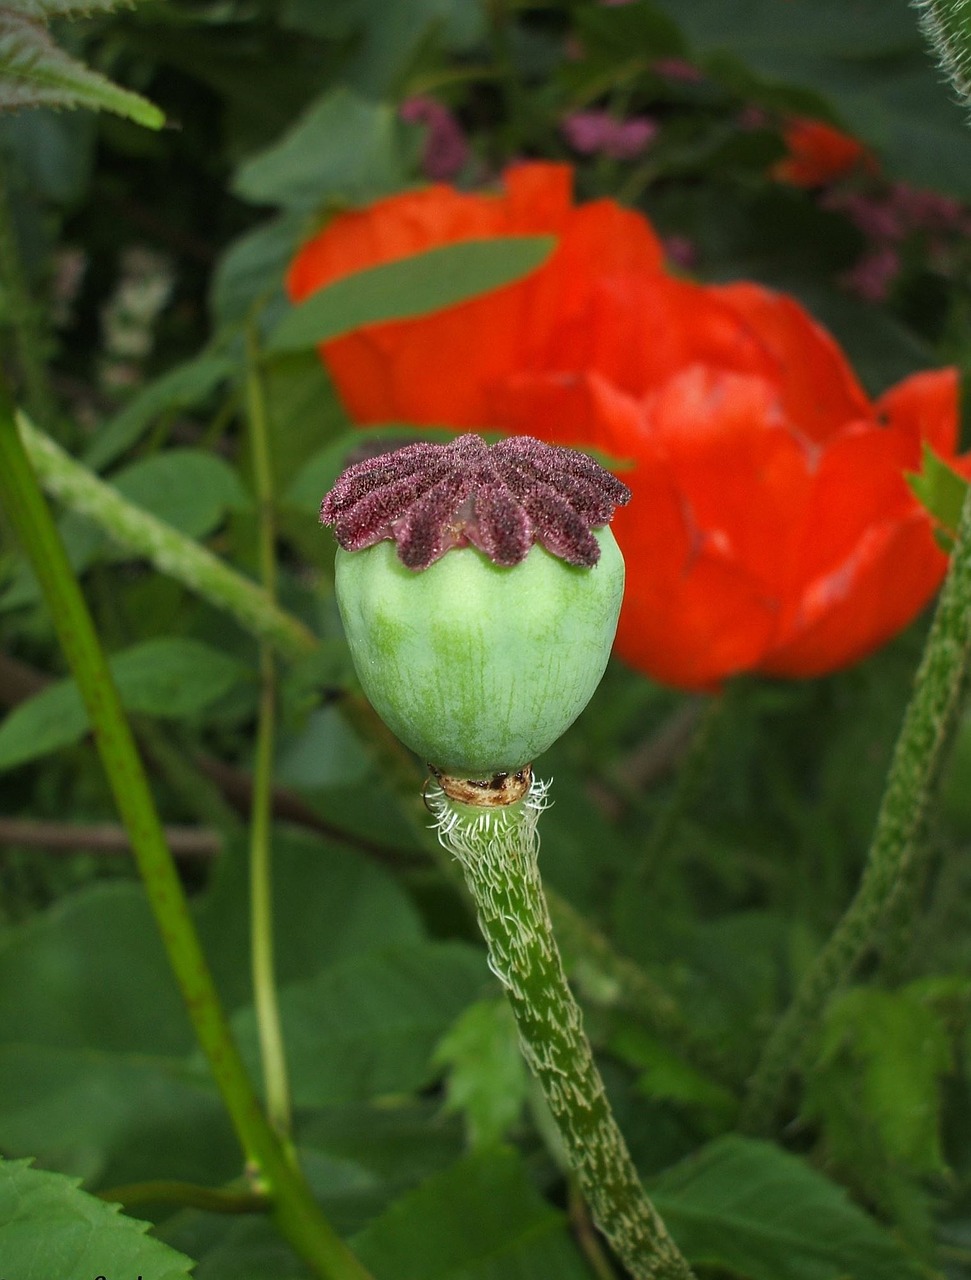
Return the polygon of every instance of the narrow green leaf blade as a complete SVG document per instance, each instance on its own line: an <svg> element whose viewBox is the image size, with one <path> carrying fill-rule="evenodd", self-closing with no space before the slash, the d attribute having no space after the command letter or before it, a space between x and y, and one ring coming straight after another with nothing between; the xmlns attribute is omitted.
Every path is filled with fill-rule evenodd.
<svg viewBox="0 0 971 1280"><path fill-rule="evenodd" d="M538 268L552 252L556 240L549 236L514 236L488 240L468 240L352 274L317 292L285 316L269 339L268 350L275 352L301 350L367 325L435 312L510 283Z"/></svg>
<svg viewBox="0 0 971 1280"><path fill-rule="evenodd" d="M164 114L152 103L138 95L122 88L80 62L56 45L43 26L19 14L0 10L0 108L39 106L66 107L82 107L108 110L150 128L159 129L165 122Z"/></svg>
<svg viewBox="0 0 971 1280"><path fill-rule="evenodd" d="M75 1181L64 1176L31 1168L26 1162L0 1162L0 1252L5 1274L24 1280L87 1280L96 1275L127 1276L146 1275L155 1280L178 1280L189 1275L193 1261L146 1234L148 1224L122 1216L116 1207L80 1190Z"/></svg>

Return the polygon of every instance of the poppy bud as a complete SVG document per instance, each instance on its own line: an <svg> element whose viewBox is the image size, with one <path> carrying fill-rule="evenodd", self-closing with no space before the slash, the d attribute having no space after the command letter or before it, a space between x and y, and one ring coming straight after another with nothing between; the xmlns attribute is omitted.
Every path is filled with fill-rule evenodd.
<svg viewBox="0 0 971 1280"><path fill-rule="evenodd" d="M334 526L339 545L336 568L337 599L355 667L366 695L397 737L427 762L453 799L481 805L512 803L528 790L531 760L550 746L580 714L599 683L609 657L623 593L624 560L607 525L615 506L628 500L628 489L585 454L518 436L489 446L478 436L465 435L446 445L420 443L359 463L345 471L322 504L321 520Z"/></svg>

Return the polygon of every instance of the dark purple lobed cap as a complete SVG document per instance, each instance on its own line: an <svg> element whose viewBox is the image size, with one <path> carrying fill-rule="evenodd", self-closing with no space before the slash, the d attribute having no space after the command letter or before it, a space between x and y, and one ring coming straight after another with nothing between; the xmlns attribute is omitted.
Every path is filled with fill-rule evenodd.
<svg viewBox="0 0 971 1280"><path fill-rule="evenodd" d="M415 571L427 568L450 549L472 544L499 566L512 566L522 561L536 541L569 564L591 568L601 552L591 530L609 523L616 507L630 501L630 489L583 452L547 444L526 436L509 437L489 446L480 436L468 433L446 444L416 443L360 462L345 470L322 502L320 521L334 527L338 543L347 551L361 550L387 538L395 540L401 562Z"/></svg>

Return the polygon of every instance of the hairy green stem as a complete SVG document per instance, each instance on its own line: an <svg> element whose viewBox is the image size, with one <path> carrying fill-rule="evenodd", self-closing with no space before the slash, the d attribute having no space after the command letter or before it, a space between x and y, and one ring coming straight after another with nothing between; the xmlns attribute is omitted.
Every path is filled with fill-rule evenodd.
<svg viewBox="0 0 971 1280"><path fill-rule="evenodd" d="M971 491L965 499L951 561L897 741L863 876L853 901L807 972L792 1002L767 1041L751 1082L741 1119L749 1132L768 1133L774 1129L790 1077L799 1070L823 1009L866 953L878 945L900 891L914 880L927 812L947 754L946 749L961 711L971 650Z"/></svg>
<svg viewBox="0 0 971 1280"><path fill-rule="evenodd" d="M250 831L250 892L251 960L254 1002L267 1109L271 1123L282 1136L288 1136L291 1128L291 1101L275 976L273 926L272 863L272 796L277 694L275 660L270 644L264 638L260 643L260 692ZM255 333L251 327L247 335L247 417L258 512L258 543L261 584L270 600L276 604L277 579L273 476L264 390L259 371L259 352Z"/></svg>
<svg viewBox="0 0 971 1280"><path fill-rule="evenodd" d="M78 462L43 433L37 430L23 415L17 415L22 442L44 490L70 509L89 518L119 544L150 561L160 571L233 615L244 628L273 644L279 651L291 658L305 657L316 649L318 640L300 621L278 607L260 586L230 568L208 550L128 500L115 489Z"/></svg>
<svg viewBox="0 0 971 1280"><path fill-rule="evenodd" d="M933 48L942 67L949 77L954 88L966 105L971 99L971 26L965 0L911 0L918 12L921 29Z"/></svg>
<svg viewBox="0 0 971 1280"><path fill-rule="evenodd" d="M258 1103L233 1038L200 944L125 713L83 597L19 436L12 408L0 400L0 500L32 565L90 718L96 743L178 986L198 1039L248 1159L266 1185L275 1222L299 1254L323 1280L366 1280L368 1274L321 1215L306 1183L292 1165Z"/></svg>
<svg viewBox="0 0 971 1280"><path fill-rule="evenodd" d="M490 967L505 989L517 1022L523 1054L541 1086L580 1185L596 1223L634 1280L690 1280L692 1273L645 1192L614 1117L582 1023L582 1013L570 989L555 940L539 873L537 822L545 801L545 787L535 784L525 800L503 808L481 810L452 802L437 787L427 795L443 846L458 859L476 906L480 926L488 946Z"/></svg>

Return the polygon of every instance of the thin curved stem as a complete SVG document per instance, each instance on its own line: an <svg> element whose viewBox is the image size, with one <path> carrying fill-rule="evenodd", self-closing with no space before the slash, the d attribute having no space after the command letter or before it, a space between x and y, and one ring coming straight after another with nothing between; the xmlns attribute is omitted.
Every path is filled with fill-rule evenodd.
<svg viewBox="0 0 971 1280"><path fill-rule="evenodd" d="M275 976L273 926L272 863L272 796L277 694L275 661L271 645L265 638L260 643L260 693L250 832L250 891L251 961L255 1011L267 1108L271 1123L282 1136L289 1135L291 1124L291 1101ZM256 334L251 327L247 335L247 416L258 510L258 533L260 576L264 590L272 603L276 605L277 579L273 476L264 390L259 371L259 355Z"/></svg>
<svg viewBox="0 0 971 1280"><path fill-rule="evenodd" d="M126 1209L145 1204L169 1204L223 1214L237 1214L268 1213L272 1206L266 1196L253 1192L210 1187L174 1180L154 1180L145 1182L119 1185L97 1193L100 1199L120 1204Z"/></svg>
<svg viewBox="0 0 971 1280"><path fill-rule="evenodd" d="M866 953L879 944L898 897L914 879L921 852L926 817L963 704L971 651L971 490L964 503L950 565L898 738L866 865L857 894L805 976L791 1004L767 1042L752 1079L741 1121L749 1132L768 1133L774 1129L790 1077L797 1072L823 1009Z"/></svg>
<svg viewBox="0 0 971 1280"><path fill-rule="evenodd" d="M541 1086L591 1213L619 1259L636 1280L691 1280L692 1273L645 1192L613 1114L582 1023L582 1013L570 989L555 940L539 873L537 822L545 801L545 787L536 784L525 801L499 809L476 809L454 803L436 789L428 794L443 846L458 859L476 906L479 924L488 946L490 967L504 987L517 1022L523 1054Z"/></svg>
<svg viewBox="0 0 971 1280"><path fill-rule="evenodd" d="M322 1280L369 1280L368 1274L321 1214L306 1182L292 1164L258 1103L237 1048L201 947L130 728L89 611L24 450L11 407L0 390L0 500L32 565L90 719L96 743L170 963L194 1029L247 1158L266 1187L278 1229Z"/></svg>

